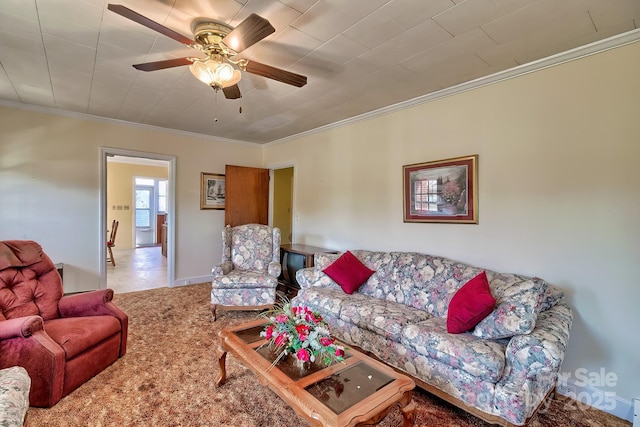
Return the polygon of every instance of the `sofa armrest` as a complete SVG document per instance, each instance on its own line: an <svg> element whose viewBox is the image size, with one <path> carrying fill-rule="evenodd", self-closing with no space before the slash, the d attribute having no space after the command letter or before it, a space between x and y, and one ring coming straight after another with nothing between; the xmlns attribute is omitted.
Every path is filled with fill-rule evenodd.
<svg viewBox="0 0 640 427"><path fill-rule="evenodd" d="M301 288L302 289L314 287L321 287L336 288L341 289L339 285L320 269L317 267L310 267L301 269L296 272L296 278Z"/></svg>
<svg viewBox="0 0 640 427"><path fill-rule="evenodd" d="M282 269L281 264L277 262L270 262L268 266L268 273L269 275L277 278L280 276Z"/></svg>
<svg viewBox="0 0 640 427"><path fill-rule="evenodd" d="M30 316L21 317L0 321L0 339L7 339L19 337L25 338L31 336L35 331L43 329L43 319L39 316L34 315Z"/></svg>
<svg viewBox="0 0 640 427"><path fill-rule="evenodd" d="M570 308L566 303L562 302L553 307L540 313L537 320L535 329L529 334L513 336L507 346L506 352L509 380L519 385L526 379L534 379L541 375L556 375L564 358L572 324L573 316Z"/></svg>
<svg viewBox="0 0 640 427"><path fill-rule="evenodd" d="M214 279L215 278L220 277L224 275L229 274L233 269L233 263L230 261L225 261L220 264L213 267L211 273Z"/></svg>
<svg viewBox="0 0 640 427"><path fill-rule="evenodd" d="M315 285L320 279L320 274L325 274L320 271L314 267L305 268L299 269L296 273L296 279L301 288L302 289L309 288Z"/></svg>
<svg viewBox="0 0 640 427"><path fill-rule="evenodd" d="M95 316L102 315L113 315L113 313L106 304L111 302L113 298L113 290L109 289L102 289L93 291L63 296L60 300L58 305L60 316L64 318L69 317Z"/></svg>

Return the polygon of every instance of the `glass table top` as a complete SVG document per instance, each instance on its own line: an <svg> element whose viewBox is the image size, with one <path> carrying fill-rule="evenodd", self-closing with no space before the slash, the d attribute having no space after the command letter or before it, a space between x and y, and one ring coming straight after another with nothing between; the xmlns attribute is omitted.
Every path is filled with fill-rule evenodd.
<svg viewBox="0 0 640 427"><path fill-rule="evenodd" d="M335 413L339 414L370 396L390 383L395 379L381 372L364 361L359 361L349 366L345 365L345 368L306 387L305 390L321 402ZM299 380L326 367L323 363L306 363L302 369L292 354L278 361L277 368L294 381ZM264 328L264 324L232 332L247 344L252 344L265 339L259 334ZM271 363L278 357L281 351L265 344L257 347L255 351ZM351 357L348 351L344 359Z"/></svg>
<svg viewBox="0 0 640 427"><path fill-rule="evenodd" d="M307 387L306 390L335 413L339 414L368 397L394 380L395 379L381 372L364 362L361 361L338 372Z"/></svg>

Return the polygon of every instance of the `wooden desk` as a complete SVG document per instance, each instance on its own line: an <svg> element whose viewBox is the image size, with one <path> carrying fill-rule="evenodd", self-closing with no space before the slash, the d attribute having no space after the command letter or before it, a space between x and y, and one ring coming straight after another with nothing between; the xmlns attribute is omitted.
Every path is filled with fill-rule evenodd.
<svg viewBox="0 0 640 427"><path fill-rule="evenodd" d="M295 274L299 269L313 267L314 265L314 254L318 252L329 253L337 253L337 251L329 249L302 244L285 244L280 246L280 255L282 268L282 272L278 280L278 290L284 293L285 296L290 299L296 295L300 287L295 278ZM304 257L300 259L295 259L289 254L296 254Z"/></svg>

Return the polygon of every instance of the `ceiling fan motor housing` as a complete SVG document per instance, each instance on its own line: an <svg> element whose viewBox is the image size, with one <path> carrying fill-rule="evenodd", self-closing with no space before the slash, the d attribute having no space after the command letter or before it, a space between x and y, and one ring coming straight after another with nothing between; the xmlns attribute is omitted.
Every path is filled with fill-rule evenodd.
<svg viewBox="0 0 640 427"><path fill-rule="evenodd" d="M222 42L222 39L228 35L232 30L232 28L224 24L212 22L204 22L196 25L194 29L194 38L201 47L203 51L209 54L219 54L226 57L235 55L238 53Z"/></svg>

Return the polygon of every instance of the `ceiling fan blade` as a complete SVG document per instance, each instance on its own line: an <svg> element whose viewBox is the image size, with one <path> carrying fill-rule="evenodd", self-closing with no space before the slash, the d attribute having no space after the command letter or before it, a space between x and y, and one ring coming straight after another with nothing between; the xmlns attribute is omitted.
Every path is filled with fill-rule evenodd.
<svg viewBox="0 0 640 427"><path fill-rule="evenodd" d="M249 17L244 20L233 30L221 40L225 44L237 52L240 52L261 40L276 31L267 19L263 18L253 12Z"/></svg>
<svg viewBox="0 0 640 427"><path fill-rule="evenodd" d="M171 38L181 43L191 47L194 43L194 41L140 14L122 5L116 4L108 4L108 9L122 16Z"/></svg>
<svg viewBox="0 0 640 427"><path fill-rule="evenodd" d="M164 60L160 61L137 64L133 65L133 67L139 70L144 71L153 71L158 70L192 64L193 60L190 58L175 58L177 59Z"/></svg>
<svg viewBox="0 0 640 427"><path fill-rule="evenodd" d="M307 81L307 77L281 69L264 64L255 61L249 60L246 65L245 70L250 73L275 80L284 83L299 87L306 85Z"/></svg>
<svg viewBox="0 0 640 427"><path fill-rule="evenodd" d="M222 89L226 99L237 99L242 97L240 90L237 84Z"/></svg>

